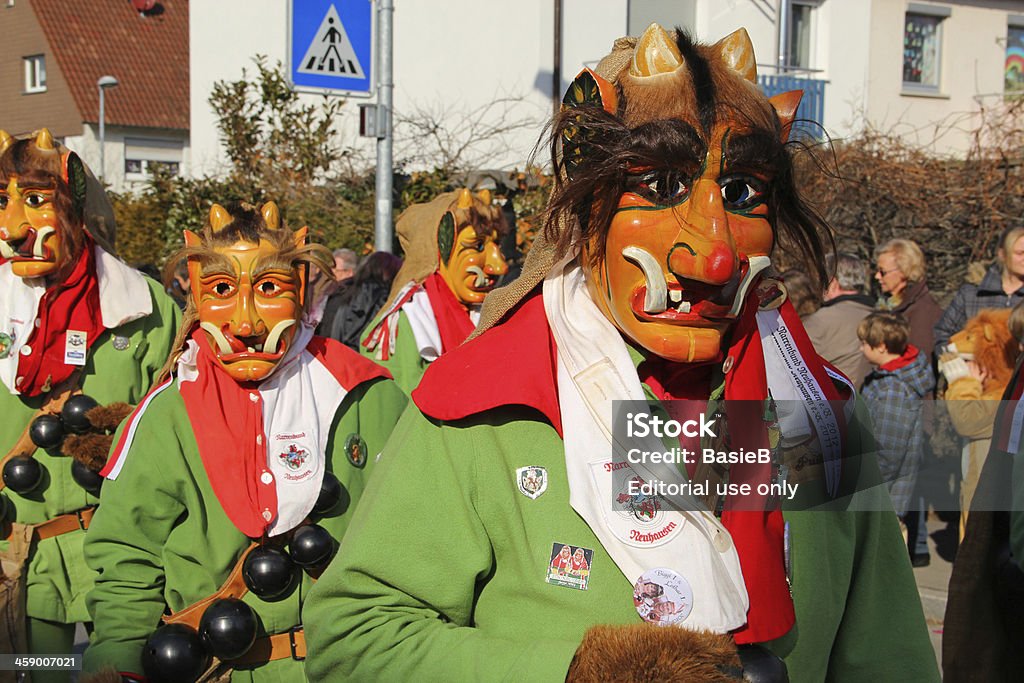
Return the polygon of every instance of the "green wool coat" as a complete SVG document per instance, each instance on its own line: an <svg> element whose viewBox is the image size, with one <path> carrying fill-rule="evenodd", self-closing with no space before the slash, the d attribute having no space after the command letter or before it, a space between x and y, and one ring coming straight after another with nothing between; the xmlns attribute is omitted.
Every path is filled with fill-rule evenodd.
<svg viewBox="0 0 1024 683"><path fill-rule="evenodd" d="M87 601L95 628L83 665L87 672L110 666L121 672L142 673L141 655L144 642L158 626L166 608L176 612L218 591L251 541L229 519L214 492L199 452L183 399L175 383L154 398L141 419L129 454L117 479L106 482L102 493L103 503L88 532L85 547L86 562L99 573ZM337 476L347 494L318 523L340 540L350 520L352 506L361 496L378 454L407 401L392 381L378 379L362 383L349 392L337 410L324 465ZM262 635L285 632L304 621L300 610L313 581L304 572L301 583L289 596L269 603L249 593L244 597L260 618ZM232 681L302 681L302 664L285 658L253 669L235 671ZM354 432L364 437L370 456L362 469L350 463L344 451L345 439Z"/></svg>
<svg viewBox="0 0 1024 683"><path fill-rule="evenodd" d="M397 336L395 343L396 347L388 360L379 359L376 355L377 349L369 350L360 343L359 349L361 354L373 360L380 365L388 369L398 386L408 395L416 388L430 363L422 358L419 352L413 332L404 311L400 311ZM379 322L379 318L374 320L361 336L361 341L365 341L369 334Z"/></svg>
<svg viewBox="0 0 1024 683"><path fill-rule="evenodd" d="M634 577L625 578L588 526L571 507L562 440L553 427L528 408L504 407L451 423L432 421L411 404L392 436L344 540L345 549L313 589L305 611L309 652L305 667L310 680L563 681L585 631L595 624L640 624L632 599ZM906 550L872 456L851 459L843 476L869 489L857 496L860 509L886 512L801 511L784 513L792 533L792 586L798 626L770 647L786 659L791 681L937 681L938 674ZM554 542L593 549L589 587L581 591L545 582ZM548 490L532 501L520 492L514 479L517 468L541 465L548 470ZM846 452L861 454L863 434L851 425ZM824 496L808 486L804 505Z"/></svg>
<svg viewBox="0 0 1024 683"><path fill-rule="evenodd" d="M167 360L180 320L180 310L156 282L147 278L153 301L153 312L148 316L104 332L90 350L80 384L82 391L104 405L115 402L137 403L148 391L156 375ZM83 531L74 532L37 542L30 559L27 576L27 614L31 617L65 623L89 621L84 599L96 575L85 565L82 555ZM71 475L71 458L52 455L40 449L33 456L44 469L43 480L38 490L22 496L5 487L0 495L7 518L23 524L37 524L100 502L75 483ZM45 401L45 397L27 399L0 389L0 440L5 454ZM120 350L114 346L114 337L128 338L128 344Z"/></svg>

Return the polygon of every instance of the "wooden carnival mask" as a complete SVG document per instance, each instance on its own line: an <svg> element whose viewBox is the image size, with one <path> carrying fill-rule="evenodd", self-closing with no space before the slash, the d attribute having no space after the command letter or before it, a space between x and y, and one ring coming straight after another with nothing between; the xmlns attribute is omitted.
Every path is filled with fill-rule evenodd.
<svg viewBox="0 0 1024 683"><path fill-rule="evenodd" d="M12 273L23 278L51 277L67 264L77 258L82 248L81 235L70 234L71 226L81 227L86 178L83 164L74 152L58 150L48 129L42 129L31 139L16 141L4 131L0 131L0 204L0 258L11 263ZM60 202L59 195L70 196L70 202Z"/></svg>
<svg viewBox="0 0 1024 683"><path fill-rule="evenodd" d="M653 23L638 41L630 65L618 78L618 88L588 69L579 75L563 101L566 108L596 103L625 126L628 151L621 156L623 193L614 199L609 226L582 244L590 294L604 314L627 338L660 357L679 362L710 361L720 356L724 334L734 323L755 280L768 265L774 238L774 217L769 200L777 166L801 93L786 93L768 101L757 88L753 48L743 28L711 46L697 45L684 36L672 36ZM563 163L570 178L584 171L591 141L585 128L569 127L562 134Z"/></svg>
<svg viewBox="0 0 1024 683"><path fill-rule="evenodd" d="M280 241L283 230L277 205L268 201L254 216L233 216L222 206L214 204L210 211L207 240L190 231L185 231L186 246L190 248L188 264L193 300L200 326L206 335L218 363L231 377L240 382L260 382L271 374L289 349L302 314L306 294L307 268L289 257L287 252L304 247L307 231L304 227L284 237L290 242L284 246ZM249 229L238 227L247 217Z"/></svg>
<svg viewBox="0 0 1024 683"><path fill-rule="evenodd" d="M458 301L466 306L481 304L487 294L496 286L498 278L508 272L508 265L500 249L499 242L508 229L500 207L492 205L490 192L484 189L474 196L469 189L463 188L455 201L439 222L437 236L439 259L438 270Z"/></svg>

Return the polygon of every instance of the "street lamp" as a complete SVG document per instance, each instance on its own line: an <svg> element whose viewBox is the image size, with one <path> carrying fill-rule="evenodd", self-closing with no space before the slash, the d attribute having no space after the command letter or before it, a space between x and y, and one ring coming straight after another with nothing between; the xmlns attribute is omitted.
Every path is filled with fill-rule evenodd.
<svg viewBox="0 0 1024 683"><path fill-rule="evenodd" d="M104 75L98 79L97 84L99 95L99 134L100 156L99 179L102 183L105 173L105 89L118 86L119 82L114 76L108 75Z"/></svg>

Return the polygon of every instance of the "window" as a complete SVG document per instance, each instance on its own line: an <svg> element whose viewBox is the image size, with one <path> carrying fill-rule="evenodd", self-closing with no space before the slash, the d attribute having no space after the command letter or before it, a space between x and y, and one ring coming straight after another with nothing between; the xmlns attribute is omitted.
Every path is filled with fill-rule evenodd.
<svg viewBox="0 0 1024 683"><path fill-rule="evenodd" d="M124 165L126 180L133 181L142 181L149 177L158 169L176 176L180 174L180 165L183 154L183 145L181 141L153 138L125 138Z"/></svg>
<svg viewBox="0 0 1024 683"><path fill-rule="evenodd" d="M950 16L951 10L944 7L911 3L905 16L903 47L903 85L905 91L939 92L941 83L941 59L942 23L946 17Z"/></svg>
<svg viewBox="0 0 1024 683"><path fill-rule="evenodd" d="M806 2L794 2L790 7L790 14L787 56L787 66L805 69L811 68L812 30L812 23L813 13L816 3Z"/></svg>
<svg viewBox="0 0 1024 683"><path fill-rule="evenodd" d="M45 59L44 55L36 55L23 58L24 70L24 93L32 93L45 92L47 88L46 85L46 74Z"/></svg>
<svg viewBox="0 0 1024 683"><path fill-rule="evenodd" d="M1004 90L1006 94L1013 94L1017 95L1024 94L1024 17L1012 16L1008 27L1005 56L1004 75Z"/></svg>

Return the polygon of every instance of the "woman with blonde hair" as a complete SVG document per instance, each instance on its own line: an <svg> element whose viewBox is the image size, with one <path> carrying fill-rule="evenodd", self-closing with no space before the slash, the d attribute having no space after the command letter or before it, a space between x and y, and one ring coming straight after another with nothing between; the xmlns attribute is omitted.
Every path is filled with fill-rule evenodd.
<svg viewBox="0 0 1024 683"><path fill-rule="evenodd" d="M875 278L880 286L883 295L878 308L903 315L910 325L909 342L930 358L935 344L933 328L943 313L926 285L925 260L923 252L915 242L905 239L892 239L878 247L875 252L876 267Z"/></svg>
<svg viewBox="0 0 1024 683"><path fill-rule="evenodd" d="M935 343L940 346L945 346L951 336L963 328L967 321L985 309L1012 308L1024 300L1024 225L1006 229L1000 240L995 262L990 265L979 284L964 283L957 292L935 327Z"/></svg>

